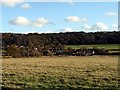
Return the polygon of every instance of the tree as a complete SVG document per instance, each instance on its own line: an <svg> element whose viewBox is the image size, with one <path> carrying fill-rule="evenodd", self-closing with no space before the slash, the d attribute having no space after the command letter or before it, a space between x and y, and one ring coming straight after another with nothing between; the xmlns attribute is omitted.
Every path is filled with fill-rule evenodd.
<svg viewBox="0 0 120 90"><path fill-rule="evenodd" d="M14 58L21 57L21 50L22 49L18 48L19 47L15 45L12 45L8 46L6 50L8 50L6 52L8 56L12 56Z"/></svg>

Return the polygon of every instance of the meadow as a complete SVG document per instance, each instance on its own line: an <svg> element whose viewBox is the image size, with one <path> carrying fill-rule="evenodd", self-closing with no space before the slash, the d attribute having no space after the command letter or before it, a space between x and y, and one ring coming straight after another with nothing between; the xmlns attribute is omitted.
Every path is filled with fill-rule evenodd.
<svg viewBox="0 0 120 90"><path fill-rule="evenodd" d="M83 48L99 48L112 49L119 49L120 44L93 44L89 45L66 45L66 48L69 47L76 49Z"/></svg>
<svg viewBox="0 0 120 90"><path fill-rule="evenodd" d="M83 56L75 57L70 56L62 57L56 57L52 56L54 57L49 57L29 58L10 58L2 59L2 77L3 81L2 83L2 87L7 88L18 88L22 90L24 89L22 88L32 88L35 90L42 90L46 89L53 90L66 90L75 89L80 90L84 89L101 90L105 89L110 90L118 90L119 86L118 85L118 81L120 81L120 80L118 77L118 56Z"/></svg>

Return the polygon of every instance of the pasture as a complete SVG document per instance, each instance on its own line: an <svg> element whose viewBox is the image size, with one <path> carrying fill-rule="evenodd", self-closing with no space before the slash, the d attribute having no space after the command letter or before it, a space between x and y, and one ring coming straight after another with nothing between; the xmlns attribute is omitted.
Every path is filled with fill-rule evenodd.
<svg viewBox="0 0 120 90"><path fill-rule="evenodd" d="M73 49L86 48L99 48L112 49L119 49L120 44L92 44L90 45L66 45L66 49L68 47L74 48Z"/></svg>
<svg viewBox="0 0 120 90"><path fill-rule="evenodd" d="M34 88L34 90L38 89L39 90L43 90L47 88L47 89L52 90L57 89L64 90L75 89L79 90L86 89L93 89L102 90L104 89L111 90L109 89L116 90L118 89L118 80L120 80L118 77L118 56L81 56L77 57L67 56L65 57L49 57L29 58L10 58L2 59L2 77L3 81L2 83L2 87L7 88L21 88L19 89L26 88Z"/></svg>

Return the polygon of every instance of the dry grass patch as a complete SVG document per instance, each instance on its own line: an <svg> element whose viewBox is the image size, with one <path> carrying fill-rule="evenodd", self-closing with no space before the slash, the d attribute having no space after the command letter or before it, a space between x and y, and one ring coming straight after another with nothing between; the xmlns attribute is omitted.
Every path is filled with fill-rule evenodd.
<svg viewBox="0 0 120 90"><path fill-rule="evenodd" d="M81 89L88 88L99 88L117 89L118 87L118 57L116 56L82 56L80 57L50 57L30 58L18 58L4 59L2 60L3 64L2 63L3 69L3 82L2 86L4 87L15 88L57 88L63 89L77 88Z"/></svg>

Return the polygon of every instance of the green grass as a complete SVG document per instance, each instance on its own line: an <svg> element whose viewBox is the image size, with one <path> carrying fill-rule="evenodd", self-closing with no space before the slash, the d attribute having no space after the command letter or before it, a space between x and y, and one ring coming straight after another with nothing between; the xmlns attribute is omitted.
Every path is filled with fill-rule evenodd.
<svg viewBox="0 0 120 90"><path fill-rule="evenodd" d="M15 58L4 59L2 60L3 64L2 65L3 69L2 74L3 78L2 87L9 88L40 88L37 90L43 90L46 88L50 90L58 89L67 90L72 89L76 89L80 90L90 88L100 90L106 89L107 90L117 90L118 86L118 79L120 80L118 77L118 71L117 73L118 63L118 57L116 56L89 56L83 57L85 56L75 57L70 56L68 57L50 57L30 58Z"/></svg>
<svg viewBox="0 0 120 90"><path fill-rule="evenodd" d="M119 49L118 45L119 47L120 45L120 44L95 44L91 45L66 45L66 48L69 47L76 49L83 48L87 47L85 48L91 48L95 47L99 48L112 49Z"/></svg>

